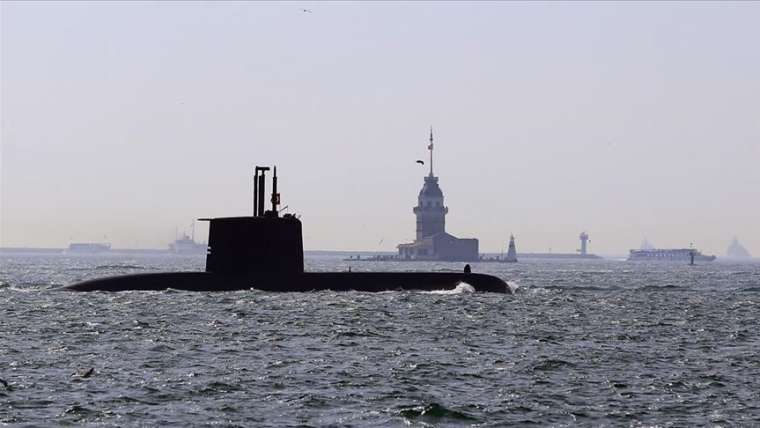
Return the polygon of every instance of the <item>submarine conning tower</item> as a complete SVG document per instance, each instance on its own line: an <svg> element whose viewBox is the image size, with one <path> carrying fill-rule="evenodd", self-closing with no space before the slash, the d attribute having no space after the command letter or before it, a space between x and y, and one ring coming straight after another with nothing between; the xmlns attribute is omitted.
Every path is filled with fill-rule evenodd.
<svg viewBox="0 0 760 428"><path fill-rule="evenodd" d="M279 215L280 195L277 191L277 177L276 166L273 170L271 200L271 210L265 210L264 196L265 192L265 173L271 168L256 166L254 175L253 216L199 219L210 222L206 266L206 272L235 275L268 274L299 274L304 272L302 229L301 221L292 214Z"/></svg>

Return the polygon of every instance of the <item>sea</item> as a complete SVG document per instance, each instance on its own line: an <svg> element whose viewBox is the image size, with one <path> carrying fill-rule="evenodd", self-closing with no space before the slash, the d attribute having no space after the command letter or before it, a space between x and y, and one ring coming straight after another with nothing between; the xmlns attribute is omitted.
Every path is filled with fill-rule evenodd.
<svg viewBox="0 0 760 428"><path fill-rule="evenodd" d="M496 275L509 282L514 294L473 293L465 284L455 290L432 292L396 291L377 293L343 292L273 293L253 290L197 293L172 290L158 292L78 293L59 291L56 287L86 279L121 274L204 269L203 256L118 255L1 255L0 260L0 426L250 426L263 427L384 426L415 427L446 426L760 426L760 263L631 263L619 260L526 260L515 264L475 263L472 271ZM462 263L347 262L339 255L307 254L307 270L460 271Z"/></svg>

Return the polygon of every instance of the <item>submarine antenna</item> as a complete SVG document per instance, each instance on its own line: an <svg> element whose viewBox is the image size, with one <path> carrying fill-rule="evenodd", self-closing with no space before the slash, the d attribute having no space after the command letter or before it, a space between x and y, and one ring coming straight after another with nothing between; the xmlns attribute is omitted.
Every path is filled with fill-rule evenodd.
<svg viewBox="0 0 760 428"><path fill-rule="evenodd" d="M259 177L259 182L258 215L262 217L264 210L264 204L265 182L265 172L262 168L261 174Z"/></svg>
<svg viewBox="0 0 760 428"><path fill-rule="evenodd" d="M257 210L258 188L258 167L255 168L254 180L253 207L253 217L257 217L258 208Z"/></svg>
<svg viewBox="0 0 760 428"><path fill-rule="evenodd" d="M279 205L280 201L280 196L277 192L277 173L276 166L274 166L273 172L272 187L273 185L271 198L272 210L274 217L278 215L277 205Z"/></svg>
<svg viewBox="0 0 760 428"><path fill-rule="evenodd" d="M265 186L265 172L269 170L269 167L264 167L256 166L256 176L258 180L257 190L256 188L255 195L257 200L255 203L256 211L254 216L263 216L264 214L265 202L264 204ZM257 174L261 172L260 176Z"/></svg>

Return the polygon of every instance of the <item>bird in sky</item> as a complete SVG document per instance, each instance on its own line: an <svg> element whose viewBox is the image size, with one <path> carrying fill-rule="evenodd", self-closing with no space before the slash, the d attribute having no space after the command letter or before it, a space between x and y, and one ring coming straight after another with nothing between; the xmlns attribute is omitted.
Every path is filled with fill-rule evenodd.
<svg viewBox="0 0 760 428"><path fill-rule="evenodd" d="M302 9L300 10L304 13L313 13L311 9Z"/></svg>
<svg viewBox="0 0 760 428"><path fill-rule="evenodd" d="M424 161L422 160L416 160L416 163L423 165L424 165Z"/></svg>

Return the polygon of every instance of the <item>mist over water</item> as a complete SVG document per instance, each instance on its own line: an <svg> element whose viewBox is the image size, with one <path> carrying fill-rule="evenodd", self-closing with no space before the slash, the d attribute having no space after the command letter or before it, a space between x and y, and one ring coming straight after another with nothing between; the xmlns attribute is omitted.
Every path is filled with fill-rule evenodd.
<svg viewBox="0 0 760 428"><path fill-rule="evenodd" d="M402 426L620 424L696 425L721 424L755 425L760 423L760 335L756 326L760 307L760 264L635 264L611 261L523 262L513 265L473 264L473 271L496 274L517 288L514 295L467 293L464 288L457 293L390 292L378 293L266 293L253 290L227 293L139 292L81 294L49 291L53 287L84 279L123 273L203 269L203 257L3 256L0 260L0 376L9 386L0 385L0 423L39 425L98 423L106 426L223 424L245 426L346 425ZM352 270L460 270L460 263L351 263ZM349 265L337 256L307 256L307 270L346 270Z"/></svg>

